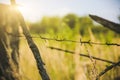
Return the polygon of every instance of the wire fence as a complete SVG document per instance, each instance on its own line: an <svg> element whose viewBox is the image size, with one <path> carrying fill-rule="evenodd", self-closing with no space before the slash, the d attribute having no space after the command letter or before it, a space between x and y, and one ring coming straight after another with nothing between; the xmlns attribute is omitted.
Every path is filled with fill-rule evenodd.
<svg viewBox="0 0 120 80"><path fill-rule="evenodd" d="M66 39L63 39L51 38L44 37L40 35L38 36L31 36L31 38L39 38L44 40L48 40L60 42L66 42L79 43L82 45L83 44L87 44L91 46L94 45L102 45L105 46L103 45L110 46L120 46L120 43L108 42L94 42L90 40L84 40L80 39L79 41L70 40ZM25 37L23 36L15 36L17 37ZM16 35L12 35L14 36ZM11 34L10 33L10 35L11 35Z"/></svg>
<svg viewBox="0 0 120 80"><path fill-rule="evenodd" d="M84 57L90 58L90 57L96 60L97 60L108 63L112 64L116 64L117 63L109 60L99 58L89 55L87 55L79 53L78 55ZM66 50L63 49L50 46L48 48L60 51L66 52L71 54L75 54L75 52L74 51Z"/></svg>
<svg viewBox="0 0 120 80"><path fill-rule="evenodd" d="M114 46L120 46L120 44L119 43L115 43L111 42L112 43L108 42L103 43L97 42L92 42L91 40L85 41L84 42L81 38L80 41L76 41L64 39L60 39L48 38L40 36L38 37L32 37L35 38L40 38L46 40L52 40L60 42L67 42L80 43L82 45L83 44L96 45L101 45Z"/></svg>
<svg viewBox="0 0 120 80"><path fill-rule="evenodd" d="M120 43L106 42L94 42L90 40L83 41L81 38L79 41L70 40L66 39L61 39L51 38L43 37L40 35L38 36L30 36L32 37L28 36L28 37L33 38L39 38L45 40L50 40L60 42L66 42L79 43L82 45L83 44L87 44L91 46L93 45L97 45L110 46L115 46L119 47L120 45ZM97 75L96 80L99 80L100 78L100 77L113 68L117 66L120 66L120 61L116 62L104 59L99 58L89 55L87 55L79 53L79 56L90 58L104 62L108 63L112 64L111 65L107 67ZM56 50L65 52L73 54L76 52L73 51L65 50L63 49L50 46L48 48ZM18 37L25 37L23 36L15 36Z"/></svg>
<svg viewBox="0 0 120 80"><path fill-rule="evenodd" d="M51 40L61 42L67 42L80 43L82 45L83 44L87 44L92 46L93 45L100 45L113 46L118 46L119 48L120 44L119 43L115 43L111 42L112 43L108 42L103 43L97 42L92 42L91 40L85 41L84 42L81 38L80 41L76 41L64 39L60 39L48 38L40 36L35 38L40 38L46 40ZM96 76L96 80L99 80L101 76L108 72L109 71L113 68L117 67L115 66L120 66L120 61L116 62L111 61L99 58L89 55L87 55L79 53L80 56L86 57L92 59L90 58L97 60L109 63L111 63L111 65L107 67ZM63 50L63 49L50 46L47 48L54 49L60 51L66 52L69 53L74 54L75 52L67 50ZM34 37L33 36L33 38L34 38Z"/></svg>

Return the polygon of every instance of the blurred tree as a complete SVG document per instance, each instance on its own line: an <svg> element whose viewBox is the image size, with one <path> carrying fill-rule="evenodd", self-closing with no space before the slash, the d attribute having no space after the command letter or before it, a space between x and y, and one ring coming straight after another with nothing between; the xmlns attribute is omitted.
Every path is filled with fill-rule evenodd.
<svg viewBox="0 0 120 80"><path fill-rule="evenodd" d="M36 21L38 22L32 23L30 25L30 32L39 34L40 33L45 33L46 31L46 29L49 25L49 21L48 17L43 17L41 21Z"/></svg>
<svg viewBox="0 0 120 80"><path fill-rule="evenodd" d="M60 28L61 20L59 17L50 17L49 20L49 27L53 29L55 31L53 32L57 32Z"/></svg>
<svg viewBox="0 0 120 80"><path fill-rule="evenodd" d="M90 27L90 29L94 26L92 21L89 17L83 16L85 17L80 17L79 20L79 25L80 29L79 30L81 35L83 35L88 34L88 30Z"/></svg>
<svg viewBox="0 0 120 80"><path fill-rule="evenodd" d="M42 20L35 23L32 23L30 27L30 31L36 33L44 33L50 30L51 29L53 29L54 32L57 32L61 27L60 28L61 20L59 17L43 17Z"/></svg>
<svg viewBox="0 0 120 80"><path fill-rule="evenodd" d="M31 23L30 26L30 32L33 33L37 33L37 34L41 33L45 33L45 28L43 27L41 27L40 22L35 22L37 23Z"/></svg>
<svg viewBox="0 0 120 80"><path fill-rule="evenodd" d="M73 29L75 26L78 20L78 17L74 14L70 14L66 15L63 19L63 20L69 27Z"/></svg>

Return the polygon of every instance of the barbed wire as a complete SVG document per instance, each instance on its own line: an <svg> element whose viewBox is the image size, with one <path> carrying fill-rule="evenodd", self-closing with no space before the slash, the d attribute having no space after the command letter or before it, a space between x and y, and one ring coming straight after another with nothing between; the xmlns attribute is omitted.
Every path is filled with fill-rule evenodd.
<svg viewBox="0 0 120 80"><path fill-rule="evenodd" d="M67 42L80 43L82 46L82 44L86 44L93 45L91 44L96 45L101 45L114 46L120 46L120 44L118 43L113 43L107 42L103 43L97 42L93 42L90 40L86 41L82 41L82 39L79 40L81 41L76 41L64 39L60 39L48 38L40 36L35 38L40 38L46 40L52 40L60 42ZM33 36L33 38L34 38L34 37Z"/></svg>
<svg viewBox="0 0 120 80"><path fill-rule="evenodd" d="M96 80L99 80L101 76L108 72L109 71L113 68L117 66L120 66L120 61L116 62L111 61L99 58L93 56L82 54L79 53L79 55L85 57L90 58L101 61L113 64L111 65L106 68L96 76ZM60 51L66 52L69 53L74 54L75 52L67 50L63 50L63 49L50 46L47 48L54 49Z"/></svg>
<svg viewBox="0 0 120 80"><path fill-rule="evenodd" d="M40 36L32 36L29 38L39 38L45 40L51 40L61 42L67 42L80 43L82 45L83 44L96 45L101 45L114 46L120 46L120 44L118 43L113 43L107 42L103 43L97 42L93 42L90 40L86 41L82 41L82 39L80 39L80 41L69 40L65 39L61 39L49 38L43 37L39 35ZM93 59L108 63L113 64L111 65L106 68L101 72L99 74L96 78L96 80L99 80L100 77L113 68L117 66L120 66L120 61L116 62L115 62L108 60L99 58L92 56L79 53L79 56L81 56L89 58L91 57ZM66 52L69 53L74 54L75 52L67 50L65 50L58 48L49 46L48 48L53 49L60 51ZM18 37L25 37L23 36L15 36ZM14 36L16 35L11 35Z"/></svg>
<svg viewBox="0 0 120 80"><path fill-rule="evenodd" d="M96 80L99 80L101 76L108 72L109 71L113 68L120 65L120 61L119 61L116 63L111 65L106 68L101 72L99 74L96 78Z"/></svg>
<svg viewBox="0 0 120 80"><path fill-rule="evenodd" d="M31 38L40 38L44 40L51 40L61 42L66 42L79 43L82 45L83 44L87 44L92 46L93 45L100 45L113 46L120 46L120 43L106 42L102 43L104 42L94 42L90 40L86 40L86 42L84 39L84 42L81 38L80 41L69 40L64 38L62 39L51 38L43 37L40 35L38 36L31 36ZM21 35L18 36L16 35L9 34L10 35L18 37L25 37Z"/></svg>
<svg viewBox="0 0 120 80"><path fill-rule="evenodd" d="M100 77L113 68L117 66L120 66L120 61L116 62L114 62L107 60L99 58L96 57L83 54L78 54L81 56L85 57L90 58L90 57L97 60L109 63L113 64L109 66L106 68L106 69L99 73L99 74L96 78L96 80L99 80ZM59 49L61 48L51 47L52 46L48 47L48 48L57 50L70 53L72 54L76 53L75 52L67 50Z"/></svg>
<svg viewBox="0 0 120 80"><path fill-rule="evenodd" d="M111 61L99 58L92 56L91 56L84 54L79 53L78 55L81 56L85 57L90 58L90 57L96 60L97 60L109 63L114 64L116 64L116 62ZM65 52L73 54L76 52L73 51L65 50L63 49L50 46L48 48L56 50Z"/></svg>

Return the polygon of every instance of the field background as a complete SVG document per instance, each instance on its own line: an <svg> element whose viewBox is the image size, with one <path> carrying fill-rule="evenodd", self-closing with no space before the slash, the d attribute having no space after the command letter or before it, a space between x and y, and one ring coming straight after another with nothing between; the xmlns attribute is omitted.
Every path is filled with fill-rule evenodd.
<svg viewBox="0 0 120 80"><path fill-rule="evenodd" d="M32 23L34 22L26 22L29 27L28 27L33 38L37 46L38 47L45 65L46 70L51 79L52 80L95 80L95 77L108 66L112 64L84 57L77 55L80 53L85 54L96 57L109 60L115 62L119 61L120 59L120 52L119 54L120 47L118 46L102 45L86 44L82 44L73 42L65 41L62 42L54 40L41 39L40 36L47 38L49 38L63 40L82 41L87 41L105 43L120 43L120 37L119 35L104 27L94 22L87 16L78 16L74 14L67 14L66 16L62 17L53 16L53 17L46 16L42 18L42 20ZM22 80L41 80L41 77L40 77L37 69L35 60L31 51L29 47L28 46L26 39L24 37L20 37L20 64L20 71L22 78ZM114 78L120 77L120 68L116 67L108 72L103 76L102 75L101 80L118 80ZM70 54L66 52L63 52L56 50L48 48L48 46L50 46L60 48L66 50L74 51L75 53L74 54ZM21 30L21 34L22 36L22 32Z"/></svg>

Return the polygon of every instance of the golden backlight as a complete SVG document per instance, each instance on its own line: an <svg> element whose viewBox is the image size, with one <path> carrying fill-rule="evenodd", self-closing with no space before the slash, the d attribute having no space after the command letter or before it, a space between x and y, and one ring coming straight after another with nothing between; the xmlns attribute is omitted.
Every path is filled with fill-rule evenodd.
<svg viewBox="0 0 120 80"><path fill-rule="evenodd" d="M23 13L28 11L27 10L24 6L19 5L18 7L17 5L18 10Z"/></svg>

